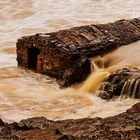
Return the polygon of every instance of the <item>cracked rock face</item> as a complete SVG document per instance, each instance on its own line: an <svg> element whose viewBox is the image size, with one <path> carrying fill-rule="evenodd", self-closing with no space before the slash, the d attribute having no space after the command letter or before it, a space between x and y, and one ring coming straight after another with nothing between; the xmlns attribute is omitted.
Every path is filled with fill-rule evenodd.
<svg viewBox="0 0 140 140"><path fill-rule="evenodd" d="M86 118L74 120L73 120L51 121L43 117L37 118L32 118L24 120L22 120L18 123L7 124L0 120L0 139L7 140L12 140L10 139L17 140L95 140L119 140L127 140L131 139L138 140L140 139L140 102L139 102L125 112L121 114L103 119L99 118Z"/></svg>

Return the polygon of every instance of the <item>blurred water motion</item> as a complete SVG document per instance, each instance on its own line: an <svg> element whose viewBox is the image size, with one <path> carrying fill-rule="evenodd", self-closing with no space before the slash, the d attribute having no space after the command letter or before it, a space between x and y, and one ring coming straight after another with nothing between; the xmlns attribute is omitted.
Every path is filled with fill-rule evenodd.
<svg viewBox="0 0 140 140"><path fill-rule="evenodd" d="M44 116L50 119L66 119L88 117L105 117L114 115L124 111L139 100L133 99L128 99L120 101L105 101L84 90L80 90L72 88L64 89L60 89L55 81L46 76L34 73L28 70L17 68L16 57L16 41L19 37L32 34L39 32L49 32L61 29L88 24L106 23L109 22L124 18L129 18L140 17L140 0L130 0L126 2L125 0L79 0L58 0L60 1L52 0L23 0L25 1L17 0L0 0L0 84L0 117L6 121L17 121L25 118L39 116ZM116 65L133 64L139 67L140 65L138 52L140 52L140 42L130 44L135 46L133 48L129 45L119 49L114 53L106 55L103 59L99 60L105 68L110 67L114 68Z"/></svg>

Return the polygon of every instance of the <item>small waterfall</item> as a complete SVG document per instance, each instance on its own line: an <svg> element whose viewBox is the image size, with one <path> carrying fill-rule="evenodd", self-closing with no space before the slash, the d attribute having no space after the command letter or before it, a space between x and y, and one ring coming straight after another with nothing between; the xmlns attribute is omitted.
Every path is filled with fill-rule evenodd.
<svg viewBox="0 0 140 140"><path fill-rule="evenodd" d="M98 68L103 69L104 69L105 65L104 67L104 58L102 56L98 56L95 58L91 59L91 63L95 66L96 64L96 68L100 69ZM94 66L94 68L95 68L95 67Z"/></svg>
<svg viewBox="0 0 140 140"><path fill-rule="evenodd" d="M99 66L98 66L93 58L90 59L91 65L91 72L94 72L99 70L100 69Z"/></svg>
<svg viewBox="0 0 140 140"><path fill-rule="evenodd" d="M133 76L132 78L126 81L122 89L121 94L119 99L121 100L124 99L129 98L127 97L134 98L140 98L140 77L138 76Z"/></svg>
<svg viewBox="0 0 140 140"><path fill-rule="evenodd" d="M140 79L138 79L135 84L134 89L132 95L133 98L137 97L135 98L140 98Z"/></svg>
<svg viewBox="0 0 140 140"><path fill-rule="evenodd" d="M81 84L79 88L81 91L88 92L95 94L98 96L104 95L109 96L109 94L107 95L105 87L110 84L109 82L105 81L111 73L115 72L116 70L121 69L125 67L131 67L133 68L134 66L130 64L126 64L111 66L107 68L104 68L103 59L102 57L97 57L95 58L90 60L91 62L91 70L92 72L86 80L82 83ZM140 98L137 96L139 96L138 92L140 92L139 90L140 82L139 76L138 74L136 78L136 76L130 77L130 79L125 82L120 95L121 95L119 99L124 99L129 97L136 98Z"/></svg>
<svg viewBox="0 0 140 140"><path fill-rule="evenodd" d="M82 85L80 88L81 91L90 92L91 93L95 93L96 91L100 86L103 81L108 77L110 73L105 71L96 71L92 73L91 74L87 79Z"/></svg>
<svg viewBox="0 0 140 140"><path fill-rule="evenodd" d="M89 60L91 61L91 72L92 72L88 77L81 85L79 89L81 91L87 92L95 94L96 93L97 95L98 91L97 91L102 84L102 83L110 74L110 72L109 72L104 69L103 68L103 64L104 66L103 62L102 57L99 56L99 57Z"/></svg>

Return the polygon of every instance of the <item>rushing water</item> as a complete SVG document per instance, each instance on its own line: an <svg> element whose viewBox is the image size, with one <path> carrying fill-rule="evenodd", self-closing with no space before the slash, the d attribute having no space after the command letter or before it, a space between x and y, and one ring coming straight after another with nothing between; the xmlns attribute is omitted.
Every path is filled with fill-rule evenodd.
<svg viewBox="0 0 140 140"><path fill-rule="evenodd" d="M139 54L140 50L140 42L135 43L121 48L114 52L103 57L99 57L94 60L99 62L98 63L97 69L102 68L102 70L92 74L82 85L74 86L77 88L59 89L59 88L55 81L45 76L21 69L17 68L16 55L16 39L22 36L33 34L39 32L50 32L65 28L87 24L107 23L118 19L140 17L140 0L66 0L58 0L60 1L52 0L0 0L0 117L6 121L18 121L25 118L39 116L44 116L50 119L64 119L88 117L105 117L114 115L124 111L140 100L133 99L127 99L120 101L105 101L95 96L96 89L108 74L118 68L127 64L131 65L140 66L140 58Z"/></svg>

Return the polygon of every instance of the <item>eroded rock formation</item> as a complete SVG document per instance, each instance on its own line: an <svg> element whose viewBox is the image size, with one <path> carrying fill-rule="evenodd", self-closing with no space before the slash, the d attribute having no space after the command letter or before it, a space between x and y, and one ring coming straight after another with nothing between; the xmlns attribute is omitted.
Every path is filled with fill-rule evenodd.
<svg viewBox="0 0 140 140"><path fill-rule="evenodd" d="M88 58L93 57L98 55L102 55L122 45L131 43L140 39L140 18L136 18L131 20L120 20L113 23L95 25L91 25L72 28L71 29L61 30L56 32L43 34L40 33L35 35L23 37L18 39L17 46L17 57L18 65L22 67L32 69L36 71L50 76L56 78L61 86L69 86L74 83L84 80L90 72L90 63Z"/></svg>
<svg viewBox="0 0 140 140"><path fill-rule="evenodd" d="M44 117L27 119L26 120L22 120L18 123L7 124L0 120L0 139L3 140L56 140L139 140L140 138L140 102L139 102L125 112L121 114L103 119L101 118L86 118L74 120L52 121L45 118Z"/></svg>

